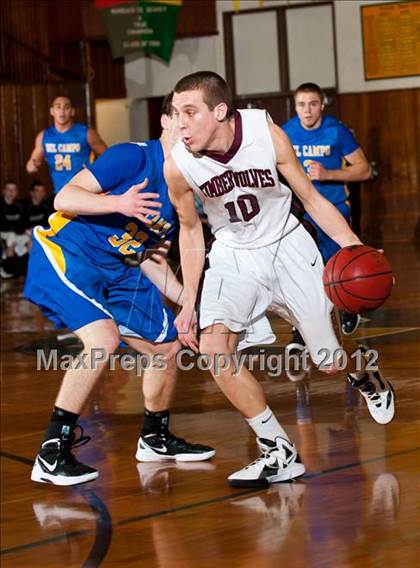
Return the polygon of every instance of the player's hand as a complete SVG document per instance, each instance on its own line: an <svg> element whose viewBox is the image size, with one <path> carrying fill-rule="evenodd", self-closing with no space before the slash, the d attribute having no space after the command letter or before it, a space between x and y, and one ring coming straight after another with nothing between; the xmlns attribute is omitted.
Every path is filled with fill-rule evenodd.
<svg viewBox="0 0 420 568"><path fill-rule="evenodd" d="M162 206L161 202L155 200L160 197L158 193L144 192L142 191L148 186L148 180L146 177L143 182L134 185L126 192L122 195L118 197L118 212L126 216L137 218L144 223L149 224L152 221L145 216L149 215L156 216Z"/></svg>
<svg viewBox="0 0 420 568"><path fill-rule="evenodd" d="M199 351L197 335L197 318L194 306L185 303L174 322L178 333L178 338L181 344L189 348L196 353Z"/></svg>
<svg viewBox="0 0 420 568"><path fill-rule="evenodd" d="M30 159L27 163L26 169L29 174L37 173L41 164L40 163L39 161L32 159Z"/></svg>
<svg viewBox="0 0 420 568"><path fill-rule="evenodd" d="M326 181L328 178L328 170L323 167L321 163L314 161L313 160L309 166L308 171L309 178L312 180L321 181Z"/></svg>

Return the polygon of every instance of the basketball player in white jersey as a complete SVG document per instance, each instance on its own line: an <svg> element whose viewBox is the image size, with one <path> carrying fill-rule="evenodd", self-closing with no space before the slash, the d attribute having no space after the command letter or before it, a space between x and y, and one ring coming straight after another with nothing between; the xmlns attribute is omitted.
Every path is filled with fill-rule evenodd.
<svg viewBox="0 0 420 568"><path fill-rule="evenodd" d="M330 317L332 305L324 293L322 282L323 265L321 256L309 233L291 212L292 190L278 180L278 171L285 178L310 215L328 235L342 247L361 244L337 209L317 192L301 168L288 138L280 128L272 123L264 110L233 110L230 89L224 80L215 73L203 71L186 76L174 87L173 107L182 135L165 164L165 175L180 222L180 248L184 285L185 303L175 323L182 344L211 356L213 362L223 355L232 356L237 350L240 333L255 326L255 330L268 325L264 312L269 306L300 330L313 361L328 373L336 372L333 355L340 348ZM241 412L256 435L262 457L229 476L229 484L239 487L259 486L295 478L306 472L295 447L267 404L261 386L245 366L235 375L234 364L210 369L220 388L233 405ZM374 420L380 423L388 423L395 413L392 386L377 373L363 371L349 375L350 382L362 391ZM202 229L194 203L194 192L201 199L215 238L209 257L209 268L205 271L199 311L200 346L195 333L195 304L204 263L204 245Z"/></svg>

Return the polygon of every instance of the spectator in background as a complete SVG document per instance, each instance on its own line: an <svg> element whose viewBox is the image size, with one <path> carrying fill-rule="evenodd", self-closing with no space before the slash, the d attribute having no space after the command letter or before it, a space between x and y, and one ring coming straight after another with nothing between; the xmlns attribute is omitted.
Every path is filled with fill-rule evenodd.
<svg viewBox="0 0 420 568"><path fill-rule="evenodd" d="M323 115L325 104L325 95L319 86L313 83L304 83L297 88L294 95L296 115L282 126L292 143L296 154L306 173L317 190L339 210L348 222L350 222L350 207L346 185L351 182L360 182L370 178L371 168L362 150L350 130L336 118ZM305 213L306 218L311 221L317 232L318 244L325 263L341 248ZM342 311L341 318L342 330L344 334L349 335L355 331L361 316ZM305 344L298 331L294 329L292 342L288 349ZM347 166L343 167L345 161Z"/></svg>
<svg viewBox="0 0 420 568"><path fill-rule="evenodd" d="M15 275L15 259L24 256L28 251L29 236L25 232L24 207L17 199L19 190L16 181L9 180L4 184L0 201L0 226L1 248L1 261L0 274L1 278L9 278Z"/></svg>

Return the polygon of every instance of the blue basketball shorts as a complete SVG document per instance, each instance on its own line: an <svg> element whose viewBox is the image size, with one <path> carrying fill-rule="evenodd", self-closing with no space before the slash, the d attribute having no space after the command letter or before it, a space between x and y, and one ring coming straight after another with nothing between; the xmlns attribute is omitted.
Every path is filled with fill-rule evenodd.
<svg viewBox="0 0 420 568"><path fill-rule="evenodd" d="M118 264L111 268L93 265L89 259L70 253L52 241L45 235L46 231L36 227L34 231L33 241L24 293L26 298L40 307L43 312L58 328L66 327L73 331L101 319L114 319L122 336L141 338L154 343L170 342L176 339L177 334L174 324L174 316L170 309L163 304L159 290L154 285L139 269Z"/></svg>

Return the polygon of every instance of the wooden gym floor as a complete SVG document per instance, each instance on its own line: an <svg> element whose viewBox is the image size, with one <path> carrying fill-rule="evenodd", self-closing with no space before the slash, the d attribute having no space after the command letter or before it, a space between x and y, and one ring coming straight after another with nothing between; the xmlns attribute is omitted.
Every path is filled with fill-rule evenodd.
<svg viewBox="0 0 420 568"><path fill-rule="evenodd" d="M191 464L137 464L134 457L142 405L138 378L134 372L111 371L101 380L82 423L93 440L77 453L84 461L99 468L99 480L72 489L32 483L29 478L31 466L50 413L62 373L58 371L35 371L35 347L54 345L56 335L48 322L22 298L22 281L2 281L2 427L1 431L2 517L1 562L2 567L51 567L138 566L150 568L230 567L345 568L410 568L418 565L419 519L418 477L420 452L418 403L419 397L419 252L410 246L396 245L385 247L397 275L396 289L384 308L368 316L354 337L380 351L381 370L393 381L397 399L396 418L386 428L373 422L357 394L347 389L343 374L331 378L314 371L301 381L292 382L283 374L275 379L264 372L257 372L270 404L298 446L308 474L296 483L272 485L268 490L234 490L227 485L225 477L257 456L254 440L238 413L231 408L206 372L181 373L171 423L176 434L216 446L217 453L211 462ZM279 320L273 321L279 339L272 351L281 353L288 336L288 327Z"/></svg>

